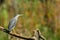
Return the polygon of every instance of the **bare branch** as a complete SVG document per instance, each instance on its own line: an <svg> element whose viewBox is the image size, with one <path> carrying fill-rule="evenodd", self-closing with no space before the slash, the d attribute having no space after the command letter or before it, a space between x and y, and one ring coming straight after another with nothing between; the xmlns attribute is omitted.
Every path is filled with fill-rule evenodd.
<svg viewBox="0 0 60 40"><path fill-rule="evenodd" d="M45 40L47 39L43 36L42 35L39 29L38 29L34 31L34 34L35 40L41 40L39 39Z"/></svg>
<svg viewBox="0 0 60 40"><path fill-rule="evenodd" d="M23 39L28 40L35 40L32 38L28 38L20 36L19 36L15 34L10 33L8 30L0 26L0 30L12 36Z"/></svg>
<svg viewBox="0 0 60 40"><path fill-rule="evenodd" d="M11 33L6 29L0 26L0 30L12 36L19 38L26 40L38 40L42 39L43 40L47 40L40 34L42 33L38 30L36 30L35 29L34 34L32 38L24 37Z"/></svg>

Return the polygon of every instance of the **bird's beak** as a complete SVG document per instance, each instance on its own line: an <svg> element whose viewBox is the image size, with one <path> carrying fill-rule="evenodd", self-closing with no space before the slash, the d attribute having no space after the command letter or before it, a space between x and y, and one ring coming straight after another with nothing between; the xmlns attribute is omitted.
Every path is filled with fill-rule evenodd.
<svg viewBox="0 0 60 40"><path fill-rule="evenodd" d="M23 14L18 15L21 16L23 16Z"/></svg>

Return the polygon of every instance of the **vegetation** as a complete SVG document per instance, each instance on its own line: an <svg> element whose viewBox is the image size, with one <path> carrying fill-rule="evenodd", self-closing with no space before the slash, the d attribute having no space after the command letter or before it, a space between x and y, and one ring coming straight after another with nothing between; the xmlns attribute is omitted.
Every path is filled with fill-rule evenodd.
<svg viewBox="0 0 60 40"><path fill-rule="evenodd" d="M14 1L10 0L5 0L7 1L4 1L2 5L0 3L0 26L2 26L6 28L7 30L8 28L9 20L11 20L15 15L19 13L19 14L23 14L23 17L19 17L16 27L13 32L14 33L18 34L22 36L28 37L32 37L33 35L33 31L36 29L40 29L40 31L41 31L43 36L45 36L47 40L60 40L60 9L59 11L60 7L60 0L12 0ZM8 38L6 38L11 36L9 36L5 33L0 31L0 40L8 40ZM19 39L14 37L11 39L10 37L10 40L15 40Z"/></svg>

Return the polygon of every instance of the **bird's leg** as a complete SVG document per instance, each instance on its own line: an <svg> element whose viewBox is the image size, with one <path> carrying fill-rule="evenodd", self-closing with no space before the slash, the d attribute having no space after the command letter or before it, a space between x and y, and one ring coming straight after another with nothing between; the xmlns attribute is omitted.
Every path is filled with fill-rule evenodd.
<svg viewBox="0 0 60 40"><path fill-rule="evenodd" d="M14 29L12 30L14 34L16 34L15 30Z"/></svg>
<svg viewBox="0 0 60 40"><path fill-rule="evenodd" d="M15 37L9 35L9 40L11 40ZM16 34L16 33L14 29L9 33L13 33Z"/></svg>
<svg viewBox="0 0 60 40"><path fill-rule="evenodd" d="M13 36L9 35L9 40L12 40ZM9 32L12 33L12 32L13 31Z"/></svg>

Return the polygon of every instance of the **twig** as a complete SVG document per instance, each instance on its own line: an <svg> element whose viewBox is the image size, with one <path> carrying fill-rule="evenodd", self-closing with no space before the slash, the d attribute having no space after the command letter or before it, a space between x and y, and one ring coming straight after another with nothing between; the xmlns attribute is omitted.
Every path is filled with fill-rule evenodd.
<svg viewBox="0 0 60 40"><path fill-rule="evenodd" d="M34 34L35 40L41 40L39 39L45 40L47 39L43 36L42 35L39 29L38 29L34 31Z"/></svg>
<svg viewBox="0 0 60 40"><path fill-rule="evenodd" d="M0 26L0 30L12 36L23 39L28 40L36 40L32 38L28 38L20 36L19 36L15 34L10 33L8 30Z"/></svg>

